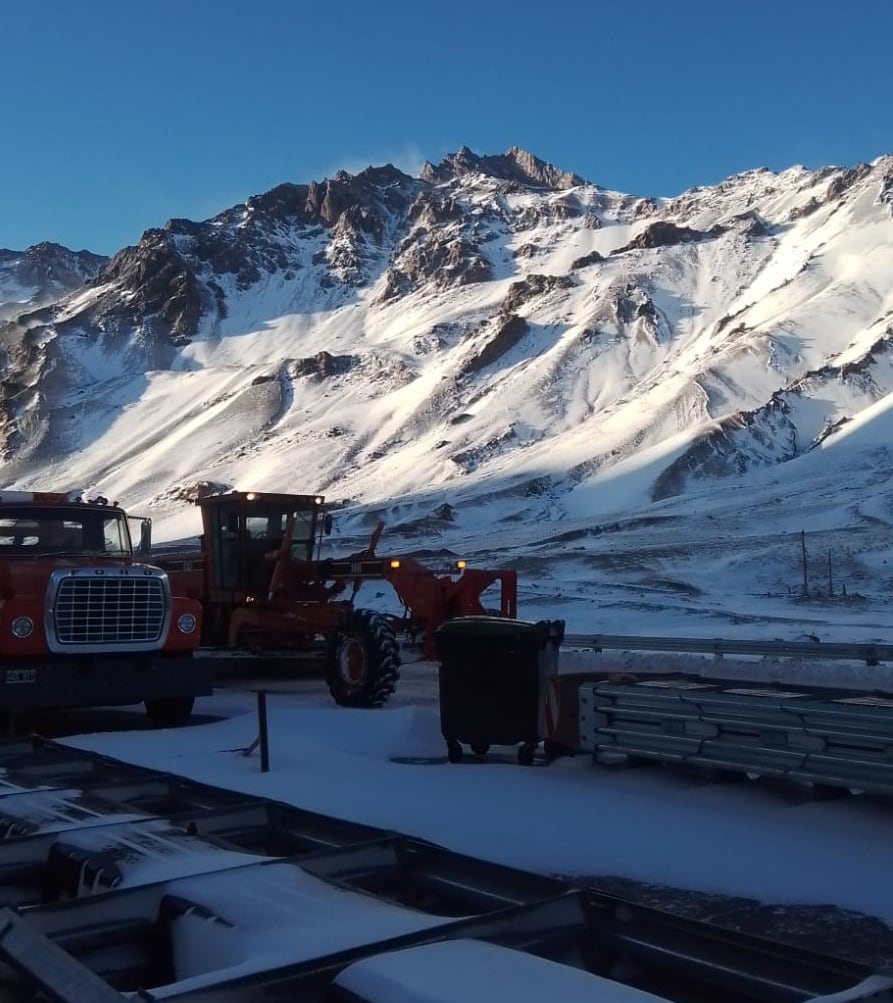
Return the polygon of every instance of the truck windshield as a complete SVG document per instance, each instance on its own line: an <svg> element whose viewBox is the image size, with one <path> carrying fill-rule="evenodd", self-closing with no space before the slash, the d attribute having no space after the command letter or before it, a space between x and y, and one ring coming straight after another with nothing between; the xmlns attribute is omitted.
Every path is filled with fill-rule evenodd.
<svg viewBox="0 0 893 1003"><path fill-rule="evenodd" d="M127 524L123 513L82 507L65 508L29 506L3 506L0 510L0 556L39 556L47 554L86 554L131 555L131 546Z"/></svg>

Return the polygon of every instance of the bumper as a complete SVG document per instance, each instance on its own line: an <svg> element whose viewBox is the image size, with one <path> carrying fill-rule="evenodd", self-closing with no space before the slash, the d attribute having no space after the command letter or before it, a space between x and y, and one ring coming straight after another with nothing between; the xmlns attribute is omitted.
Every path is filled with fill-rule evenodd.
<svg viewBox="0 0 893 1003"><path fill-rule="evenodd" d="M54 709L97 706L121 706L149 700L209 695L213 690L212 667L188 654L166 656L107 656L100 658L63 658L34 661L0 661L0 711Z"/></svg>

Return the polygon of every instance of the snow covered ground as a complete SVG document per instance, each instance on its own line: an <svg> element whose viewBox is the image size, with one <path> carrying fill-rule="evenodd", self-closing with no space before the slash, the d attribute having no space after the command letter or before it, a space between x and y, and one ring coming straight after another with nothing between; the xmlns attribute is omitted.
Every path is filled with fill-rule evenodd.
<svg viewBox="0 0 893 1003"><path fill-rule="evenodd" d="M721 192L688 192L659 212L703 229L729 224L722 235L660 255L654 248L621 249L652 218L622 221L608 194L581 194L606 208L600 229L576 219L565 241L561 221L499 232L486 244L506 258L493 280L446 291L421 288L398 303L382 301L376 284L341 298L267 275L247 291L227 287L228 313L181 348L169 369L118 356L72 330L57 339L71 382L48 455L2 468L4 485L97 491L152 519L159 543L194 539L201 531L198 510L187 501L201 479L246 490L326 492L335 504L336 527L321 556L342 556L363 548L380 517L387 523L378 554L415 554L431 566L465 557L471 565L517 569L521 618L565 620L567 632L890 644L893 556L890 446L893 416L887 272L890 220L874 174L842 201L824 195L829 175L793 170L775 178L757 171L731 179ZM716 784L673 770L612 771L579 757L529 769L499 758L449 765L440 731L435 669L408 665L393 703L378 712L335 707L320 683L270 695L271 770L241 753L258 731L253 694L223 688L198 706L211 721L175 731L84 734L69 743L160 770L427 839L476 856L550 874L618 877L781 904L834 905L893 923L893 902L883 878L893 807L866 799L799 801L767 784ZM847 663L689 659L562 652L563 667L638 666L893 691L893 667ZM461 377L482 318L498 316L514 278L566 275L575 281L523 303L528 339L475 377ZM691 450L740 421L747 432L711 477L710 453ZM358 355L354 370L318 378L297 366L321 352ZM69 299L53 323L72 323L101 293L93 287ZM365 585L357 605L397 611L385 585ZM753 204L773 226L771 235L745 234L740 214ZM596 268L570 268L572 259L594 250L617 252ZM668 494L665 475L675 468L680 494ZM524 240L537 258L511 257ZM319 247L309 240L305 276ZM692 476L674 461L689 456Z"/></svg>
<svg viewBox="0 0 893 1003"><path fill-rule="evenodd" d="M893 904L877 869L887 854L893 806L856 797L831 801L799 800L759 782L725 785L670 770L614 770L593 764L587 756L557 760L547 766L520 767L506 757L456 764L447 763L436 697L436 670L426 663L405 667L405 677L390 705L374 712L333 706L321 683L308 682L269 696L270 771L261 773L258 753L242 754L257 734L255 696L250 692L224 688L200 702L199 711L220 720L174 731L144 731L82 735L67 740L71 745L234 790L276 799L311 810L424 838L461 852L547 874L617 876L693 890L746 897L768 903L833 905L874 916L893 926Z"/></svg>

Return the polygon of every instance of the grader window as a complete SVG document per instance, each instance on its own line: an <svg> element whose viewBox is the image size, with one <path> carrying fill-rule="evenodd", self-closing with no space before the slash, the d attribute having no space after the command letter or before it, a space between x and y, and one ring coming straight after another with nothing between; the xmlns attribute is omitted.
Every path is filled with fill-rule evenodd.
<svg viewBox="0 0 893 1003"><path fill-rule="evenodd" d="M290 550L291 556L295 558L311 559L315 526L315 510L300 510L295 512Z"/></svg>
<svg viewBox="0 0 893 1003"><path fill-rule="evenodd" d="M285 522L285 516L278 513L274 515L247 515L246 520L246 526L247 534L250 539L280 541L283 533Z"/></svg>
<svg viewBox="0 0 893 1003"><path fill-rule="evenodd" d="M314 509L291 509L284 505L273 506L266 504L262 507L256 504L246 516L246 535L249 540L267 541L271 548L279 549L288 527L289 519L293 516L291 538L289 548L292 557L309 559L311 555L316 516Z"/></svg>
<svg viewBox="0 0 893 1003"><path fill-rule="evenodd" d="M218 506L213 511L212 534L211 538L215 584L225 589L236 590L241 587L241 518L237 508Z"/></svg>

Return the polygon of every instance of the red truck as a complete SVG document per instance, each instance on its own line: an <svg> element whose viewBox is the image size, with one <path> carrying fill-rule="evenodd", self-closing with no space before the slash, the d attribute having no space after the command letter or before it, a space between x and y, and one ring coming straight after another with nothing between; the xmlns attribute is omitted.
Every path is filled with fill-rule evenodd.
<svg viewBox="0 0 893 1003"><path fill-rule="evenodd" d="M207 664L192 657L201 636L202 605L197 600L172 595L168 573L143 559L150 551L151 520L128 516L123 509L101 497L86 500L74 493L0 491L0 714L90 706L112 706L143 703L152 725L162 727L180 726L190 718L195 697L212 693L212 676ZM139 529L138 546L132 544L131 523Z"/></svg>

